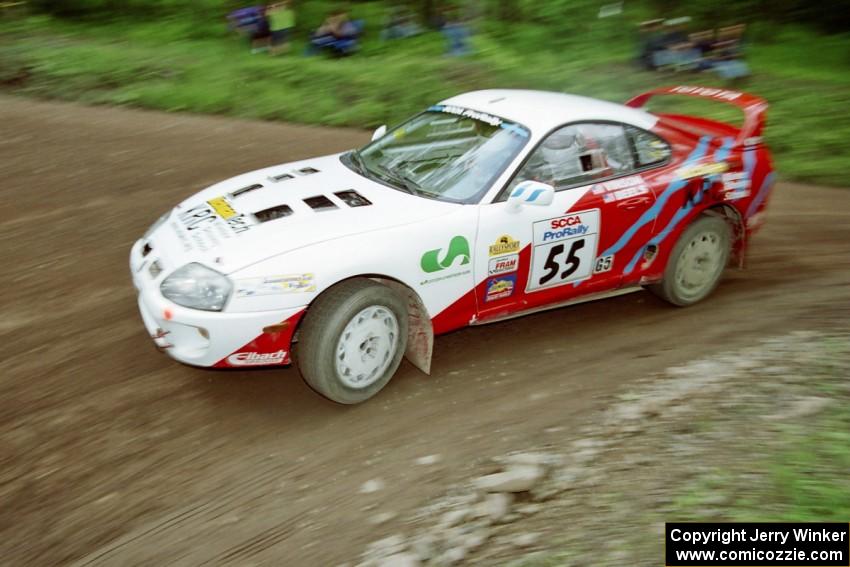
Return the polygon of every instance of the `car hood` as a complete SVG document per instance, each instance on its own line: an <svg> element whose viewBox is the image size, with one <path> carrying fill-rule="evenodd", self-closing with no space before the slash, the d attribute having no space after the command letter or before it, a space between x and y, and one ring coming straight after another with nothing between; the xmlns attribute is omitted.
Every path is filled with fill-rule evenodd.
<svg viewBox="0 0 850 567"><path fill-rule="evenodd" d="M177 206L163 224L149 235L146 243L171 270L190 262L200 262L225 273L231 273L265 259L307 246L352 235L420 222L453 212L463 205L441 202L408 194L360 176L341 163L338 154L253 171L216 184L198 193Z"/></svg>

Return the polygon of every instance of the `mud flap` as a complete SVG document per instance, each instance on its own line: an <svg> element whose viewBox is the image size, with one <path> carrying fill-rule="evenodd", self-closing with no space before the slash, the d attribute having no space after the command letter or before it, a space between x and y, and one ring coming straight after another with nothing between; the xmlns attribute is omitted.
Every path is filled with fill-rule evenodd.
<svg viewBox="0 0 850 567"><path fill-rule="evenodd" d="M393 289L403 297L407 298L408 318L408 338L405 356L412 365L427 375L430 375L430 371L434 340L433 327L430 316L416 293L406 286L396 281L382 278L371 278Z"/></svg>

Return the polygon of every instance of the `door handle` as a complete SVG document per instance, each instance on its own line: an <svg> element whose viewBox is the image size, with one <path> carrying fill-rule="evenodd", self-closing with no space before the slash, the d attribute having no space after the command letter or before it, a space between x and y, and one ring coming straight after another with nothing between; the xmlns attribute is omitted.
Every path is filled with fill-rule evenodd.
<svg viewBox="0 0 850 567"><path fill-rule="evenodd" d="M628 209L633 209L643 205L647 204L651 201L650 197L646 196L641 196L624 200L617 203L617 208Z"/></svg>

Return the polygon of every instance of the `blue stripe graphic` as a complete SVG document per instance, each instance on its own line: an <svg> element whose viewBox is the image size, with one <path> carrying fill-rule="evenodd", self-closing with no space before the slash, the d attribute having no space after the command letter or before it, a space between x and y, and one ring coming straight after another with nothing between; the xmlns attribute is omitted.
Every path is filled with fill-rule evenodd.
<svg viewBox="0 0 850 567"><path fill-rule="evenodd" d="M766 197L768 192L774 181L775 172L771 171L765 178L755 199L751 203L747 212L747 218L752 216Z"/></svg>
<svg viewBox="0 0 850 567"><path fill-rule="evenodd" d="M646 211L641 216L630 228L626 230L617 242L599 256L604 257L617 252L627 245L637 232L641 228L648 223L654 221L660 213L671 196L687 185L687 180L677 179L673 179L655 203ZM703 136L700 140L697 146L689 156L688 156L681 166L684 167L702 158L707 151L711 138L707 136Z"/></svg>
<svg viewBox="0 0 850 567"><path fill-rule="evenodd" d="M663 230L647 242L644 246L637 250L635 254L625 269L623 274L630 274L648 246L661 244L685 217L691 212L695 205L702 201L703 195L716 181L720 174L716 174L707 177L703 182L701 189L694 195L693 200L685 203L674 215ZM714 161L719 163L725 160L728 156L734 143L734 139L730 137L726 137L721 147L715 152Z"/></svg>
<svg viewBox="0 0 850 567"><path fill-rule="evenodd" d="M526 200L526 202L532 202L536 200L544 191L543 189L536 189Z"/></svg>

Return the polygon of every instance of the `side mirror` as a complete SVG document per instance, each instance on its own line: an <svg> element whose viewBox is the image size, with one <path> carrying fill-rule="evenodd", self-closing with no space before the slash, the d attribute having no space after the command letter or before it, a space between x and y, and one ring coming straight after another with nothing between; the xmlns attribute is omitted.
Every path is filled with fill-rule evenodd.
<svg viewBox="0 0 850 567"><path fill-rule="evenodd" d="M553 202L555 190L553 186L537 181L528 180L520 183L513 189L507 200L508 205L514 209L519 209L522 205L543 206L549 206Z"/></svg>
<svg viewBox="0 0 850 567"><path fill-rule="evenodd" d="M374 131L371 140L374 141L382 137L386 134L387 130L387 125L383 125Z"/></svg>

